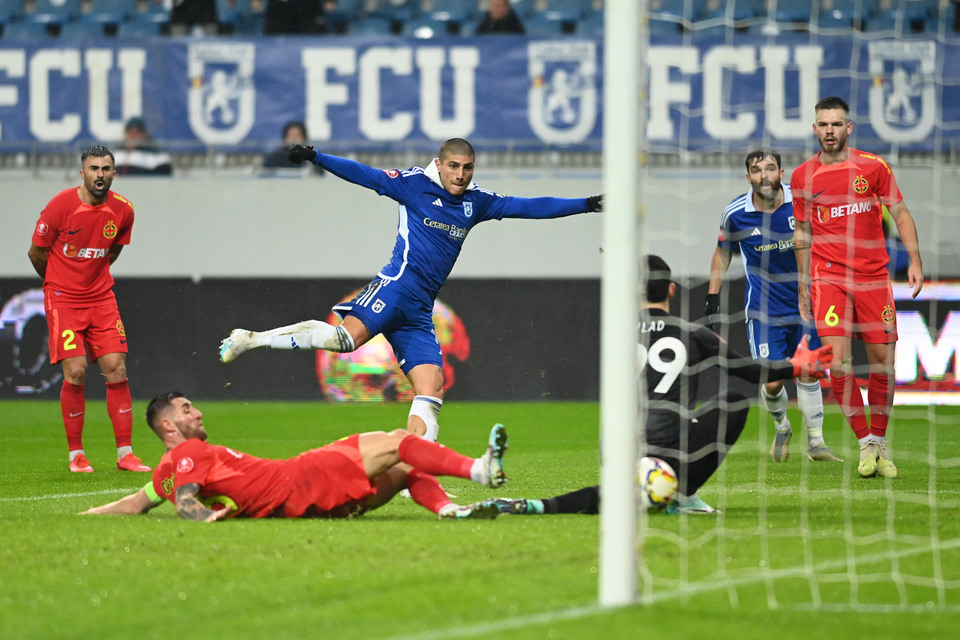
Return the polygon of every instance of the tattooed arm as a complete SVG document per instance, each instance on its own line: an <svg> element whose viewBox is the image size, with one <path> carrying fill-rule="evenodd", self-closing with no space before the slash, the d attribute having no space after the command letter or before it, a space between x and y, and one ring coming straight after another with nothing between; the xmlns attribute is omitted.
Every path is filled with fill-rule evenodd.
<svg viewBox="0 0 960 640"><path fill-rule="evenodd" d="M212 522L223 519L231 512L227 509L215 510L207 508L197 497L200 490L200 485L196 483L188 483L178 488L175 495L176 509L178 515L184 519L197 521Z"/></svg>

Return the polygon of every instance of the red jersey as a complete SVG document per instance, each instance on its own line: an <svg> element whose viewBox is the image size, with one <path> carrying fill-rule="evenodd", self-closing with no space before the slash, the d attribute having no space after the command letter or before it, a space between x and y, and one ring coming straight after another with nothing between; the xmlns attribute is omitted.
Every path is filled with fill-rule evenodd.
<svg viewBox="0 0 960 640"><path fill-rule="evenodd" d="M347 438L285 460L263 459L197 439L190 439L178 445L163 455L152 476L153 485L158 495L175 503L176 490L183 485L195 483L201 487L197 498L211 509L221 505L237 509L233 516L253 518L267 517L340 516L362 512L363 501L377 491L365 475L357 444L358 435Z"/></svg>
<svg viewBox="0 0 960 640"><path fill-rule="evenodd" d="M87 205L79 197L78 188L74 187L61 192L50 201L41 213L32 238L33 245L50 248L43 286L48 310L57 307L85 307L115 300L112 289L114 281L110 273L108 256L111 246L129 244L134 218L133 206L126 199L112 191L108 191L106 203L95 206Z"/></svg>
<svg viewBox="0 0 960 640"><path fill-rule="evenodd" d="M849 282L888 280L887 264L889 260L882 225L882 205L894 205L903 199L890 166L878 156L850 148L848 160L836 165L823 165L818 154L799 166L792 174L791 182L794 215L797 221L810 221L812 240L810 273L812 278Z"/></svg>

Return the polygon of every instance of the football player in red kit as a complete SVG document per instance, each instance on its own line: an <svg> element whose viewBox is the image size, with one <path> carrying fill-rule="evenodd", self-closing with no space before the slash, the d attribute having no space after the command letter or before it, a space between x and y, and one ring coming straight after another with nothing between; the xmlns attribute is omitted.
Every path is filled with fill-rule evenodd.
<svg viewBox="0 0 960 640"><path fill-rule="evenodd" d="M894 358L897 335L895 307L887 269L888 257L882 225L882 207L887 206L910 258L908 281L916 298L923 286L923 274L916 227L889 165L881 157L849 147L846 142L853 129L848 103L834 96L816 103L814 130L822 151L793 171L791 182L795 227L795 250L800 275L799 310L804 318L814 320L823 345L833 345L834 363L830 372L833 392L860 444L859 475L895 478L898 472L887 450L886 432L895 392ZM863 340L870 365L867 394L870 413L868 418L854 373L851 347L853 338Z"/></svg>
<svg viewBox="0 0 960 640"><path fill-rule="evenodd" d="M129 244L134 218L133 206L126 199L110 190L116 172L112 153L105 147L94 145L81 154L82 185L61 191L44 208L36 225L28 255L43 284L51 363L61 363L64 376L61 397L61 409L68 442L70 472L93 472L82 445L85 406L84 387L89 359L97 362L106 380L106 401L116 440L118 469L129 471L151 471L132 452L132 404L126 370L127 338L114 295L110 266L118 257L124 245Z"/></svg>

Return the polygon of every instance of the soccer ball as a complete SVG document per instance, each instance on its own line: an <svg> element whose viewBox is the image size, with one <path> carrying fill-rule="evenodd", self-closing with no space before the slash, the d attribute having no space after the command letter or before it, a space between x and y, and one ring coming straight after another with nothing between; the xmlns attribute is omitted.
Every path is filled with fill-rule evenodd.
<svg viewBox="0 0 960 640"><path fill-rule="evenodd" d="M637 498L640 508L646 511L659 511L666 507L679 487L677 476L672 467L664 460L654 457L643 457L638 461L637 472Z"/></svg>

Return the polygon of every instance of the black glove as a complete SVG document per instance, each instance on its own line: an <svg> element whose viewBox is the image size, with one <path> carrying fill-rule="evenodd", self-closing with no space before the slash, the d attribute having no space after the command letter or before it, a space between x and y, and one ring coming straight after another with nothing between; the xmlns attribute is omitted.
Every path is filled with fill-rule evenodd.
<svg viewBox="0 0 960 640"><path fill-rule="evenodd" d="M305 161L310 161L312 162L316 155L316 152L312 146L293 145L288 151L288 158L291 163L300 164Z"/></svg>
<svg viewBox="0 0 960 640"><path fill-rule="evenodd" d="M720 312L720 302L719 293L707 294L706 297L705 311L706 321L706 326L715 332L718 332L719 326L719 322L717 316Z"/></svg>
<svg viewBox="0 0 960 640"><path fill-rule="evenodd" d="M603 210L603 195L591 196L587 198L587 212L593 213L594 212L599 212Z"/></svg>

